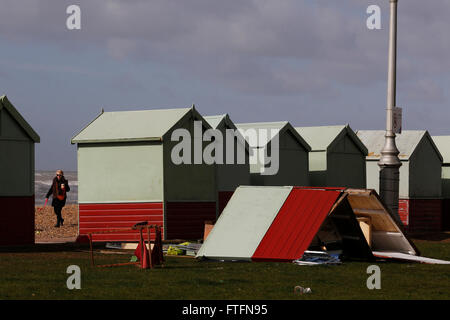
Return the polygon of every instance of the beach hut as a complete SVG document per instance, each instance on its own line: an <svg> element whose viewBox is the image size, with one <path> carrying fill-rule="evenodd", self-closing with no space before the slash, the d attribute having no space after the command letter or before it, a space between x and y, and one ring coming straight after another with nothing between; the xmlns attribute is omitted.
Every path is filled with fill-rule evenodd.
<svg viewBox="0 0 450 320"><path fill-rule="evenodd" d="M367 149L349 125L332 126L298 127L295 128L299 133L312 148L309 154L309 162L310 186L336 187L366 188L366 163L365 158L368 152Z"/></svg>
<svg viewBox="0 0 450 320"><path fill-rule="evenodd" d="M77 145L78 161L79 231L80 235L114 229L125 230L108 234L93 234L94 241L138 241L138 233L129 230L134 224L143 221L163 226L163 239L199 239L203 237L204 221L216 219L216 186L214 165L205 164L199 156L207 144L202 138L204 131L211 128L194 107L188 108L113 112L103 112L72 139L72 143ZM181 148L181 142L188 148Z"/></svg>
<svg viewBox="0 0 450 320"><path fill-rule="evenodd" d="M221 163L216 163L216 174L218 214L219 215L228 202L237 187L241 185L250 185L249 152L249 147L247 142L240 134L236 127L227 114L222 115L208 116L203 117L211 126L211 127L221 133L222 139L222 159ZM230 153L228 156L228 149Z"/></svg>
<svg viewBox="0 0 450 320"><path fill-rule="evenodd" d="M197 254L197 258L216 260L268 261L289 262L301 258L306 250L329 252L341 252L345 257L369 260L374 260L378 255L388 256L394 253L415 256L420 253L407 237L380 201L377 194L372 190L333 188L295 187L241 186L235 192Z"/></svg>
<svg viewBox="0 0 450 320"><path fill-rule="evenodd" d="M307 142L302 138L289 122L283 122L247 123L236 124L236 126L247 141L251 149L250 164L250 176L252 185L280 186L287 185L309 185L308 165L308 153L311 149Z"/></svg>
<svg viewBox="0 0 450 320"><path fill-rule="evenodd" d="M423 233L441 231L442 194L441 179L442 156L428 132L424 130L406 130L396 136L396 144L399 150L399 158L402 164L400 168L399 197L399 215L407 230L411 233ZM356 133L366 146L369 152L366 158L367 182L367 187L379 191L379 168L378 163L385 140L385 131L379 130L361 130Z"/></svg>
<svg viewBox="0 0 450 320"><path fill-rule="evenodd" d="M0 245L13 245L34 244L35 238L35 200L34 185L35 163L35 143L40 143L40 138L37 134L11 103L6 96L1 96L0 99Z"/></svg>
<svg viewBox="0 0 450 320"><path fill-rule="evenodd" d="M450 136L432 136L433 140L438 148L443 158L442 169L442 196L443 200L442 207L442 231L450 231Z"/></svg>

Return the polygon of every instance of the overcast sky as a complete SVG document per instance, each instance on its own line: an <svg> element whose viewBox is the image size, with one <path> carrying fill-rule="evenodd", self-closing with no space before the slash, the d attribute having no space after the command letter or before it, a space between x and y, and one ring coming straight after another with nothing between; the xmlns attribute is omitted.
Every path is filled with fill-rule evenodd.
<svg viewBox="0 0 450 320"><path fill-rule="evenodd" d="M41 137L41 143L36 145L36 170L76 170L76 148L69 140L104 109L109 111L188 107L194 103L201 114L210 115L228 113L234 122L287 121L299 126L328 125L349 123L353 129L385 129L389 1L383 0L97 0L60 1L55 0L0 0L0 95L5 94ZM403 129L428 129L432 135L450 134L448 96L450 70L450 0L399 0L398 33L398 84L397 105L403 108ZM66 8L73 3L81 7L81 30L68 30ZM380 5L382 30L369 30L366 26L368 5Z"/></svg>

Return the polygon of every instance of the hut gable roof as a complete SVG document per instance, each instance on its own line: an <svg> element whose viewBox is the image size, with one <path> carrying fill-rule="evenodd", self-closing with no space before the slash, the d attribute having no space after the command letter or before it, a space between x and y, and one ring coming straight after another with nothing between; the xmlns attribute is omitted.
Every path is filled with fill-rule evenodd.
<svg viewBox="0 0 450 320"><path fill-rule="evenodd" d="M325 126L303 127L294 127L299 133L308 143L311 147L313 151L326 151L330 149L334 144L338 142L340 138L346 135L350 138L361 151L364 155L368 155L368 150L348 124L346 125Z"/></svg>
<svg viewBox="0 0 450 320"><path fill-rule="evenodd" d="M3 108L6 109L11 116L35 143L39 143L40 142L40 138L39 136L28 123L15 108L12 104L8 99L6 95L2 95L4 96L0 96L0 112Z"/></svg>
<svg viewBox="0 0 450 320"><path fill-rule="evenodd" d="M213 129L230 129L237 130L236 134L237 134L241 135L241 140L237 140L239 141L243 141L242 145L243 144L245 148L246 152L251 153L250 147L248 143L241 134L237 127L236 126L231 120L227 113L222 115L205 116L203 117Z"/></svg>
<svg viewBox="0 0 450 320"><path fill-rule="evenodd" d="M446 164L450 164L450 136L433 136L432 138L440 152L443 158L443 163Z"/></svg>
<svg viewBox="0 0 450 320"><path fill-rule="evenodd" d="M195 118L202 119L194 107L189 108L165 109L130 111L108 112L103 112L76 135L72 138L71 143L119 142L132 141L162 141L163 136L172 128L182 120L189 112L194 112Z"/></svg>
<svg viewBox="0 0 450 320"><path fill-rule="evenodd" d="M272 122L250 123L246 123L236 124L236 126L242 134L246 130L251 129L255 129L258 135L260 129L267 129L265 130L275 129L279 130L278 136L286 132L290 132L299 144L307 151L311 151L311 147L302 137L292 126L289 122L285 121L281 122ZM266 141L260 141L259 135L257 141L248 141L250 147L254 148L258 148L266 146L269 143L271 139L267 139Z"/></svg>
<svg viewBox="0 0 450 320"><path fill-rule="evenodd" d="M227 121L227 119L229 120L229 118L227 114L224 114L222 115L204 116L204 119L210 124L213 129L217 129L224 124L226 124L231 128L235 128L234 124L231 121Z"/></svg>
<svg viewBox="0 0 450 320"><path fill-rule="evenodd" d="M396 144L399 151L400 152L398 156L400 160L407 161L409 160L423 139L427 139L429 141L436 152L440 160L442 161L442 156L429 134L427 130L405 130L400 134L396 134ZM366 158L368 160L375 160L379 159L381 155L380 153L384 145L385 139L385 130L357 130L357 135L366 146L369 152Z"/></svg>

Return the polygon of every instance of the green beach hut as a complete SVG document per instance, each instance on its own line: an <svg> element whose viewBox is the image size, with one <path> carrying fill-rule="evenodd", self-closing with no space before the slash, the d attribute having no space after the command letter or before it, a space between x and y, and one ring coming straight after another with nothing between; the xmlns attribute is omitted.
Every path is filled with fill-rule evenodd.
<svg viewBox="0 0 450 320"><path fill-rule="evenodd" d="M450 231L450 136L432 136L433 140L438 148L443 158L442 169L442 176L441 174L442 182L442 196L443 200L442 207L442 231Z"/></svg>
<svg viewBox="0 0 450 320"><path fill-rule="evenodd" d="M227 114L222 115L204 116L204 119L208 121L212 128L220 132L223 138L222 163L216 165L216 172L217 194L218 216L221 213L236 189L241 185L250 185L249 154L250 150L247 142L240 134L235 125ZM226 150L233 150L232 154L228 155Z"/></svg>
<svg viewBox="0 0 450 320"><path fill-rule="evenodd" d="M38 135L12 104L5 95L0 96L0 245L15 245L34 244L35 238L35 189L34 185L35 165L35 143L40 143L40 138Z"/></svg>
<svg viewBox="0 0 450 320"><path fill-rule="evenodd" d="M408 232L413 233L424 233L441 231L442 192L441 179L443 157L427 130L405 130L396 135L396 144L399 151L399 158L402 164L399 170L400 177L399 188L399 215ZM379 192L379 168L378 163L385 140L385 130L358 130L357 135L366 146L369 152L366 158L367 182L367 188L374 189Z"/></svg>
<svg viewBox="0 0 450 320"><path fill-rule="evenodd" d="M236 126L247 141L251 149L250 164L251 184L259 186L282 186L286 185L305 186L309 185L309 179L308 170L309 166L308 159L308 152L312 149L309 145L293 127L288 121L282 122L246 123L236 124ZM275 152L277 148L278 153Z"/></svg>
<svg viewBox="0 0 450 320"><path fill-rule="evenodd" d="M349 125L337 125L333 126L295 127L298 132L312 148L309 154L309 164L310 186L335 187L366 188L366 163L365 158L368 152L367 149Z"/></svg>
<svg viewBox="0 0 450 320"><path fill-rule="evenodd" d="M123 232L92 235L95 241L138 241L138 233L129 230L135 223L145 221L163 226L163 239L199 239L203 238L204 221L216 219L216 186L214 165L206 164L202 161L194 165L194 151L186 150L175 153L188 158L191 163L178 163L173 156L177 146L184 138L177 134L177 128L188 135L187 141L195 149L197 144L202 151L207 143L202 141L202 134L211 127L194 107L188 108L132 111L103 112L70 140L73 144L77 144L78 162L79 204L79 234L123 228Z"/></svg>

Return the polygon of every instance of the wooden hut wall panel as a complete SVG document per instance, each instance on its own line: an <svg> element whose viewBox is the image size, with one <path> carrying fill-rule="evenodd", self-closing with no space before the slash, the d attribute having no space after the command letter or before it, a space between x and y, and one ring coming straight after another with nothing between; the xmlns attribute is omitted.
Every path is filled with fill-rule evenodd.
<svg viewBox="0 0 450 320"><path fill-rule="evenodd" d="M442 204L442 200L438 199L410 199L410 223L408 229L410 233L428 233L437 232L441 231L441 220Z"/></svg>
<svg viewBox="0 0 450 320"><path fill-rule="evenodd" d="M165 211L166 223L166 235L165 239L186 239L191 240L203 238L204 226L205 221L216 220L216 202L167 202Z"/></svg>
<svg viewBox="0 0 450 320"><path fill-rule="evenodd" d="M450 199L444 199L442 205L442 230L445 231L449 231L450 229Z"/></svg>
<svg viewBox="0 0 450 320"><path fill-rule="evenodd" d="M305 186L309 185L309 174L308 151L304 149L289 131L287 131L279 136L279 158L278 171L275 171L276 169L275 162L270 164L275 174L271 175L261 175L261 179L263 180L263 184L267 186L279 186L292 185ZM267 144L268 154L272 154L272 143Z"/></svg>
<svg viewBox="0 0 450 320"><path fill-rule="evenodd" d="M174 201L216 201L216 187L215 166L205 164L202 159L195 159L195 151L196 145L200 145L202 151L210 142L195 140L194 125L194 119L188 119L183 124L176 127L171 130L166 134L168 138L164 143L163 148L164 174L163 178L164 184L164 199L169 202ZM191 148L190 163L174 163L173 158L173 151L180 142L171 140L172 131L178 129L184 129L188 130L191 136L189 143ZM203 126L201 134L207 129Z"/></svg>
<svg viewBox="0 0 450 320"><path fill-rule="evenodd" d="M34 144L28 141L0 140L0 196L29 196L34 194Z"/></svg>
<svg viewBox="0 0 450 320"><path fill-rule="evenodd" d="M333 148L329 152L327 163L327 187L339 187L362 188L366 188L366 167L365 154L347 134L344 138L339 140L339 143L334 144Z"/></svg>
<svg viewBox="0 0 450 320"><path fill-rule="evenodd" d="M436 151L427 136L424 136L419 143L410 158L409 177L409 198L421 199L425 198L434 199L438 199L442 197L442 185L441 181L442 167L442 159Z"/></svg>
<svg viewBox="0 0 450 320"><path fill-rule="evenodd" d="M442 228L442 210L443 205L442 200L438 199L399 199L399 214L402 222L409 233L424 233L439 232Z"/></svg>
<svg viewBox="0 0 450 320"><path fill-rule="evenodd" d="M18 197L0 197L0 206L1 210L0 219L0 245L17 245L34 244L35 238L35 221L34 217L35 209L34 205L35 201L34 196Z"/></svg>
<svg viewBox="0 0 450 320"><path fill-rule="evenodd" d="M120 202L124 203L137 202L163 202L163 182L162 145L144 142L129 142L127 143L116 143L78 144L78 174L79 186L78 195L80 203L113 203Z"/></svg>
<svg viewBox="0 0 450 320"><path fill-rule="evenodd" d="M219 205L218 211L219 216L228 203L232 196L234 192L235 191L219 191L218 194L218 207Z"/></svg>
<svg viewBox="0 0 450 320"><path fill-rule="evenodd" d="M106 231L114 229L124 229L124 232L118 232L102 234L93 234L93 241L139 241L139 233L136 231L128 230L135 224L141 222L146 221L150 224L156 224L161 226L163 231L163 202L150 202L148 203L127 203L93 204L79 204L79 231L80 235L101 231ZM152 234L152 239L154 239L154 234Z"/></svg>

